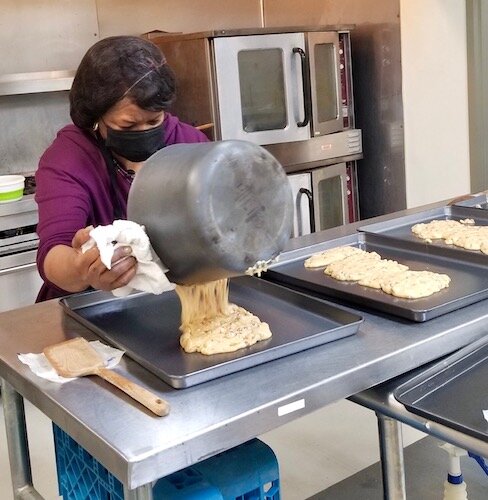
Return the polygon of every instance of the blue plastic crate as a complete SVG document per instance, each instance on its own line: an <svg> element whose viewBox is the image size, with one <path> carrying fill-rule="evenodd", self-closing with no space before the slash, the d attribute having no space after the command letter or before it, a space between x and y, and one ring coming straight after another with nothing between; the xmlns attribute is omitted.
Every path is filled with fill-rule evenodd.
<svg viewBox="0 0 488 500"><path fill-rule="evenodd" d="M158 480L153 487L153 500L280 500L279 484L279 472L277 460L271 448L257 438L182 470ZM117 479L74 440L53 423L59 493L66 500L124 500L123 484Z"/></svg>
<svg viewBox="0 0 488 500"><path fill-rule="evenodd" d="M279 470L276 456L270 447L258 439L254 439L243 444L214 456L187 468L158 480L153 490L155 499L188 500L279 500L280 496L279 485Z"/></svg>
<svg viewBox="0 0 488 500"><path fill-rule="evenodd" d="M123 484L105 468L82 447L59 427L53 424L54 438L59 495L65 500L124 500Z"/></svg>

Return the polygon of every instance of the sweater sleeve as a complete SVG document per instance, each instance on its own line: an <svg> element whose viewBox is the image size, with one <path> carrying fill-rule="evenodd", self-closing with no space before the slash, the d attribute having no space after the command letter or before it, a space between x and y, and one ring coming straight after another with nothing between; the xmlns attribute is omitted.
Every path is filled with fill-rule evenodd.
<svg viewBox="0 0 488 500"><path fill-rule="evenodd" d="M91 201L89 179L90 173L96 169L96 159L78 144L65 137L58 137L41 158L36 174L36 193L35 198L38 205L39 215L39 223L37 229L40 242L37 257L37 263L40 274L44 281L47 281L44 272L44 261L47 254L53 247L60 244L70 246L74 234L80 229L87 226L92 216L93 206Z"/></svg>

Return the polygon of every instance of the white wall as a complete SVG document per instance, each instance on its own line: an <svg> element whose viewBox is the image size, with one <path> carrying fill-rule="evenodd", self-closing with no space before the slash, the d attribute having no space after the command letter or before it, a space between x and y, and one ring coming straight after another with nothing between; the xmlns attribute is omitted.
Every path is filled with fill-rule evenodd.
<svg viewBox="0 0 488 500"><path fill-rule="evenodd" d="M408 208L466 194L470 189L467 74L466 15L465 0L401 0L401 32L405 137L406 186Z"/></svg>

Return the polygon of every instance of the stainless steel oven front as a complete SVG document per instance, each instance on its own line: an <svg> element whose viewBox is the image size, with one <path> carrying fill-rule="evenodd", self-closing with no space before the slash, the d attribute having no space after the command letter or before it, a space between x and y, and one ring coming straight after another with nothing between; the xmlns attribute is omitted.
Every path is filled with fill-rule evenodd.
<svg viewBox="0 0 488 500"><path fill-rule="evenodd" d="M37 270L36 261L36 249L32 249L8 255L0 255L0 289L2 290L0 302L0 312L33 304L35 300L42 283L42 281Z"/></svg>
<svg viewBox="0 0 488 500"><path fill-rule="evenodd" d="M216 84L219 108L221 139L241 139L263 144L268 144L299 141L344 130L341 97L342 93L340 56L341 52L338 32L300 32L221 37L213 38Z"/></svg>
<svg viewBox="0 0 488 500"><path fill-rule="evenodd" d="M263 145L298 142L354 128L352 74L349 27L317 26L313 28L294 27L282 28L263 28L163 35L150 38L162 50L178 78L178 98L170 109L183 121L203 127L211 139L243 139Z"/></svg>
<svg viewBox="0 0 488 500"><path fill-rule="evenodd" d="M346 162L326 166L309 171L305 171L289 175L288 178L291 184L295 207L294 230L293 235L294 237L331 228L351 222L350 217L352 199L350 190L348 186L349 178Z"/></svg>
<svg viewBox="0 0 488 500"><path fill-rule="evenodd" d="M29 305L34 303L42 282L36 267L36 256L38 244L38 237L36 233L36 228L38 219L37 208L32 194L17 202L0 205L0 312Z"/></svg>
<svg viewBox="0 0 488 500"><path fill-rule="evenodd" d="M312 172L312 192L314 196L314 215L316 230L320 231L348 223L350 222L349 218L346 163L340 163L317 169Z"/></svg>

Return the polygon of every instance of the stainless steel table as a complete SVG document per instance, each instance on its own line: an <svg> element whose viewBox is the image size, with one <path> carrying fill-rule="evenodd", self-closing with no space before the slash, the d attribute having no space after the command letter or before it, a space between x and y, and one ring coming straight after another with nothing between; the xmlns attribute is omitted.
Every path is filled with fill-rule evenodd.
<svg viewBox="0 0 488 500"><path fill-rule="evenodd" d="M395 399L394 392L398 387L424 370L420 369L349 397L352 401L376 412L378 423L384 494L384 498L399 499L406 499L402 436L400 422L404 423L428 434L484 457L488 457L488 442L466 434L456 429L423 417L411 412L401 403Z"/></svg>
<svg viewBox="0 0 488 500"><path fill-rule="evenodd" d="M420 324L361 310L365 321L356 335L186 389L174 390L129 358L122 360L120 371L170 402L171 414L163 419L154 416L104 382L90 378L82 378L62 386L39 378L17 359L18 352L41 352L44 347L74 336L95 337L90 331L65 315L56 300L0 314L0 377L4 379L3 391L12 473L16 498L39 498L32 487L23 419L23 397L29 400L87 450L125 485L126 498L151 498L150 482L202 460L329 404L396 377L472 342L486 334L488 319L487 300ZM298 247L349 234L356 230L357 224L307 236L291 243Z"/></svg>

